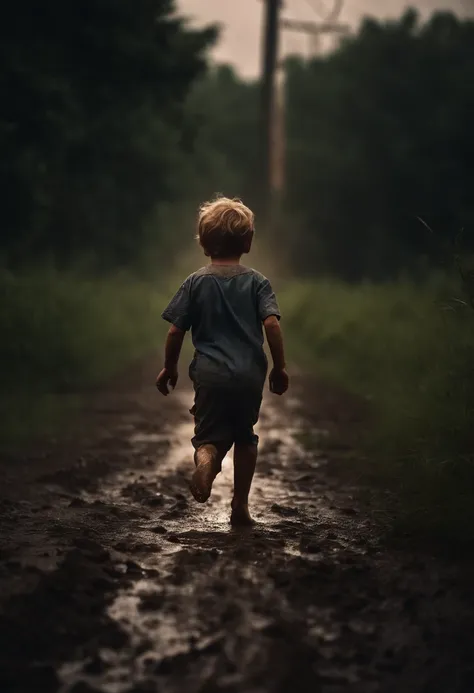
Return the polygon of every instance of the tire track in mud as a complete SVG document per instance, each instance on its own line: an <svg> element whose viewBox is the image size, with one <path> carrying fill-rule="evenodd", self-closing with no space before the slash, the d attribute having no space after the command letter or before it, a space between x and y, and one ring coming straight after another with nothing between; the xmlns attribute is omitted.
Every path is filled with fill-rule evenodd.
<svg viewBox="0 0 474 693"><path fill-rule="evenodd" d="M227 458L208 505L196 505L186 487L193 465L190 444L192 421L187 414L191 394L177 394L166 424L152 425L154 401L148 399L139 412L132 409L113 414L108 443L92 443L90 466L58 471L44 477L28 510L7 512L11 536L20 535L5 553L15 565L2 576L12 595L5 603L0 633L2 640L1 691L10 692L57 691L61 693L237 692L254 693L370 691L445 693L474 691L472 628L474 621L472 599L463 589L456 566L444 566L429 557L384 550L375 531L354 498L357 490L345 487L328 471L328 461L318 449L306 450L299 442L302 433L325 435L301 416L299 400L267 398L260 423L261 451L251 498L252 511L259 525L253 530L232 530L228 523L232 484L232 465ZM93 473L99 463L106 466L96 478Z"/></svg>

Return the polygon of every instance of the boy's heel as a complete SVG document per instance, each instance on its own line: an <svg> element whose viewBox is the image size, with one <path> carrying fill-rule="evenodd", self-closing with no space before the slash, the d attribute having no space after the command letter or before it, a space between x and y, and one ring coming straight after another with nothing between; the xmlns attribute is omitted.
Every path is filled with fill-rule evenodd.
<svg viewBox="0 0 474 693"><path fill-rule="evenodd" d="M211 494L213 481L215 480L214 466L211 460L197 465L192 477L190 484L190 490L195 500L200 503L205 503L209 498Z"/></svg>

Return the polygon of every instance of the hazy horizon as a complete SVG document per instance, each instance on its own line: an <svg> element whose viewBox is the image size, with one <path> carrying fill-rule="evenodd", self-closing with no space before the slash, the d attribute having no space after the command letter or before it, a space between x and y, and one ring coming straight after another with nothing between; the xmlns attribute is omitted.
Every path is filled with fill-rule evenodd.
<svg viewBox="0 0 474 693"><path fill-rule="evenodd" d="M212 54L216 61L234 64L241 74L247 77L253 77L258 74L260 62L261 17L263 4L262 0L199 0L176 0L179 13L189 17L196 24L219 23L222 27L222 33L218 44ZM356 28L365 14L381 18L400 15L405 8L413 5L426 15L437 10L451 10L463 15L474 10L474 0L424 0L423 2L411 3L400 0L346 0L345 6L341 14L340 20ZM285 0L283 16L300 19L318 20L318 16L310 5L330 4L329 0L290 0ZM281 51L282 55L298 52L304 53L308 51L308 39L300 35L282 31Z"/></svg>

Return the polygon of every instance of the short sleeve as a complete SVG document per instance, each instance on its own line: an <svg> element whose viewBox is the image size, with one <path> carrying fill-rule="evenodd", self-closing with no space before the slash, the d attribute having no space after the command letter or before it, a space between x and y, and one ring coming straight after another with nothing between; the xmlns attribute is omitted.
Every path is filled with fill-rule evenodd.
<svg viewBox="0 0 474 693"><path fill-rule="evenodd" d="M263 278L259 285L257 294L259 315L262 322L267 318L271 316L275 316L280 320L281 315L276 296L268 279Z"/></svg>
<svg viewBox="0 0 474 693"><path fill-rule="evenodd" d="M191 299L190 282L189 279L183 283L162 314L162 318L183 331L188 331L191 327L192 323L191 312Z"/></svg>

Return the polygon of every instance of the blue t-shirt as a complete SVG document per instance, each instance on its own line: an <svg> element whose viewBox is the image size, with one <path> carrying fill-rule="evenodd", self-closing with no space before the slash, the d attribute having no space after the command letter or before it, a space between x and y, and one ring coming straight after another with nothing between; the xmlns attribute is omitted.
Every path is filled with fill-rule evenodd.
<svg viewBox="0 0 474 693"><path fill-rule="evenodd" d="M264 342L262 323L268 317L273 315L280 318L278 303L269 281L263 275L252 269L239 265L209 265L194 273L187 278L162 314L163 318L184 331L191 330L195 354L190 367L190 377L197 384L211 386L263 387L267 370L267 361L263 346Z"/></svg>

